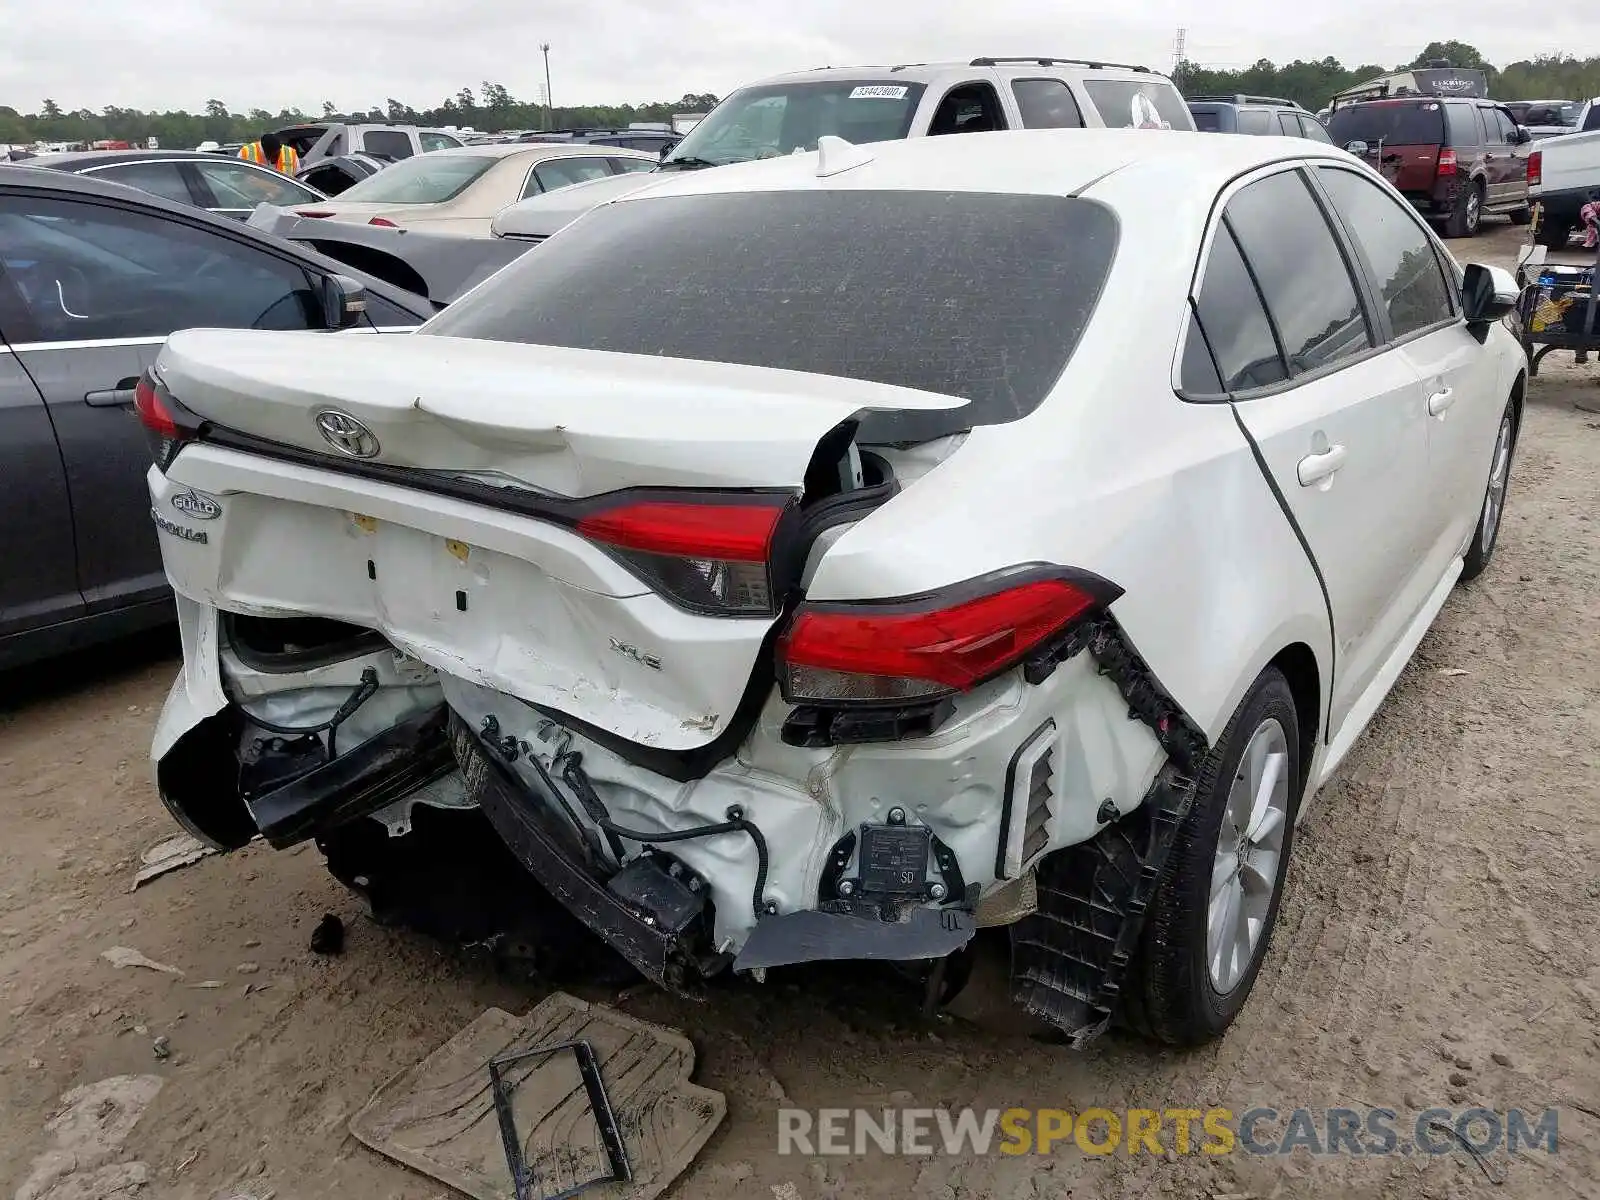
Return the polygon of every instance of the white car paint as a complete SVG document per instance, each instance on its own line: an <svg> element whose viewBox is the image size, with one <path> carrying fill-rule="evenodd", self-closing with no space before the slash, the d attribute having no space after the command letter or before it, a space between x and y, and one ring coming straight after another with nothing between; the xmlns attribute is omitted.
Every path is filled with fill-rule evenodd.
<svg viewBox="0 0 1600 1200"><path fill-rule="evenodd" d="M1350 161L1344 151L1302 140L1074 129L877 144L861 166L819 179L817 154L675 176L613 204L722 193L886 190L1078 195L1114 210L1123 233L1087 332L1046 400L1020 420L979 426L932 447L890 450L902 491L812 549L805 586L808 603L916 596L1023 563L1070 564L1122 587L1110 610L1167 690L1208 737L1216 740L1261 669L1288 647L1303 647L1318 667L1320 725L1307 749L1309 792L1323 782L1372 716L1449 593L1476 525L1497 427L1526 361L1509 330L1456 323L1264 400L1191 404L1174 395L1191 290L1228 195L1260 173ZM536 703L653 749L705 746L727 727L771 619L699 616L672 605L584 537L544 520L345 472L334 457L297 461L200 442L148 477L158 512L191 487L222 505L203 543L164 535L162 547L184 620L185 670L157 730L156 755L235 694L215 633L216 611L329 616L381 631L398 650L436 670L448 704L474 729L490 714L550 766ZM282 445L322 454L311 417L331 407L365 420L385 448L380 462L586 498L632 485L794 488L814 443L846 413L875 406L937 411L951 399L839 378L749 367L421 336L337 341L305 335L200 331L174 335L157 367L172 395L205 418ZM776 847L767 894L785 911L812 906L831 845L841 831L903 805L956 851L965 880L992 894L1008 760L1048 719L1060 772L1047 845L1019 867L1094 836L1104 800L1124 814L1138 808L1166 755L1111 684L1080 654L1034 685L1013 669L955 698L955 714L930 736L883 744L801 749L778 736L789 707L774 689L746 738L703 778L679 783L629 761L568 727L604 804L626 825L665 831L718 820L738 804ZM750 934L754 861L739 835L674 845L714 889L717 945L736 950ZM619 644L659 652L659 670L617 651ZM471 598L464 613L442 599L457 589ZM533 788L526 757L512 767Z"/></svg>

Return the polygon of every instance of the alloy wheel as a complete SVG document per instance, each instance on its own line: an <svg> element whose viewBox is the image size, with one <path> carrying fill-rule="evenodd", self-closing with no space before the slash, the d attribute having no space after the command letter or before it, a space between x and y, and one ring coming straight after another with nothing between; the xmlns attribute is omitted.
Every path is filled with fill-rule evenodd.
<svg viewBox="0 0 1600 1200"><path fill-rule="evenodd" d="M1290 792L1288 741L1282 724L1270 717L1255 729L1239 762L1219 828L1207 913L1206 959L1211 985L1219 995L1231 992L1247 972L1261 944L1277 887L1285 834Z"/></svg>
<svg viewBox="0 0 1600 1200"><path fill-rule="evenodd" d="M1502 421L1495 446L1491 469L1481 521L1480 544L1486 554L1494 545L1504 505L1508 484L1513 441L1513 424L1511 416L1507 414Z"/></svg>

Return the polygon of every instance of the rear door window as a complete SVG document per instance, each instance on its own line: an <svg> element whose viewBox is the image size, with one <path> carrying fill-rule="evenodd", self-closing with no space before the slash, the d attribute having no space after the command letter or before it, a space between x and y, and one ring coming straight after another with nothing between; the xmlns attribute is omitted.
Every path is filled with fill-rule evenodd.
<svg viewBox="0 0 1600 1200"><path fill-rule="evenodd" d="M1026 128L1079 128L1084 124L1081 112L1067 85L1060 79L1018 79L1013 81L1012 88Z"/></svg>
<svg viewBox="0 0 1600 1200"><path fill-rule="evenodd" d="M1280 339L1292 376L1316 371L1365 352L1373 345L1362 305L1346 260L1311 190L1297 170L1278 173L1244 187L1228 203L1225 214L1261 292Z"/></svg>
<svg viewBox="0 0 1600 1200"><path fill-rule="evenodd" d="M1331 144L1331 139L1327 131L1322 124L1313 117L1302 115L1299 119L1303 137L1326 144Z"/></svg>
<svg viewBox="0 0 1600 1200"><path fill-rule="evenodd" d="M406 133L395 130L367 130L363 136L363 149L368 153L395 160L411 157L415 151L410 136Z"/></svg>
<svg viewBox="0 0 1600 1200"><path fill-rule="evenodd" d="M121 164L89 172L93 177L115 181L182 204L193 205L197 203L185 179L180 161Z"/></svg>
<svg viewBox="0 0 1600 1200"><path fill-rule="evenodd" d="M210 191L213 206L221 210L253 211L258 204L267 203L285 207L319 202L320 197L297 181L274 171L252 167L242 162L218 161L195 161L194 166Z"/></svg>
<svg viewBox="0 0 1600 1200"><path fill-rule="evenodd" d="M1117 221L1107 207L1079 198L973 192L828 189L648 197L602 206L501 270L493 281L454 302L425 326L426 333L772 367L918 388L971 401L956 414L908 413L866 417L868 441L915 441L957 428L1013 420L1034 409L1054 386L1095 310L1117 244Z"/></svg>
<svg viewBox="0 0 1600 1200"><path fill-rule="evenodd" d="M1277 121L1281 134L1285 136L1296 137L1302 136L1299 122L1295 114L1291 112L1283 111L1277 114Z"/></svg>
<svg viewBox="0 0 1600 1200"><path fill-rule="evenodd" d="M1005 130L1007 124L998 95L990 84L983 82L969 82L952 88L943 98L930 121L929 134L934 135Z"/></svg>
<svg viewBox="0 0 1600 1200"><path fill-rule="evenodd" d="M1270 115L1267 111L1259 109L1241 109L1236 112L1236 128L1238 133L1250 135L1267 135L1271 129Z"/></svg>
<svg viewBox="0 0 1600 1200"><path fill-rule="evenodd" d="M1478 112L1485 130L1485 143L1498 149L1504 147L1508 140L1509 124L1502 126L1500 114L1497 109L1479 106Z"/></svg>
<svg viewBox="0 0 1600 1200"><path fill-rule="evenodd" d="M524 196L536 195L539 190L550 191L577 183L608 176L612 173L608 159L597 156L575 156L554 159L539 163L532 171L539 187L529 186L525 191Z"/></svg>
<svg viewBox="0 0 1600 1200"><path fill-rule="evenodd" d="M625 173L648 172L654 170L657 164L649 160L633 158L619 158L608 159L613 170L617 173Z"/></svg>
<svg viewBox="0 0 1600 1200"><path fill-rule="evenodd" d="M1090 78L1083 81L1083 86L1099 114L1104 126L1116 128L1164 128L1193 131L1195 127L1190 111L1175 87L1167 80L1138 81Z"/></svg>
<svg viewBox="0 0 1600 1200"><path fill-rule="evenodd" d="M457 139L447 134L433 131L419 131L418 138L423 152L431 152L436 150L461 147L462 143Z"/></svg>

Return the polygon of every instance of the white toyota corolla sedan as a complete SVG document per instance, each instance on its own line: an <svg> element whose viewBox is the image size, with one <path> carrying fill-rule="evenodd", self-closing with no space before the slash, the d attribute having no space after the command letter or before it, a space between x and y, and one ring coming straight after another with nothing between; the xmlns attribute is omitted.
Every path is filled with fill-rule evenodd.
<svg viewBox="0 0 1600 1200"><path fill-rule="evenodd" d="M219 848L316 839L338 877L370 886L392 860L443 855L447 822L474 822L540 886L652 980L687 989L702 975L833 958L937 965L948 991L979 927L1009 926L1014 999L1082 1043L1116 1018L1168 1043L1197 1043L1223 1031L1244 1003L1269 946L1298 815L1356 741L1457 583L1483 572L1496 543L1523 404L1526 361L1504 318L1516 288L1503 270L1458 265L1397 192L1340 150L1301 140L1122 130L981 133L856 147L828 137L817 152L677 177L594 210L408 335L193 331L173 335L137 393L156 459L148 480L186 652L152 748L162 795L178 821Z"/></svg>

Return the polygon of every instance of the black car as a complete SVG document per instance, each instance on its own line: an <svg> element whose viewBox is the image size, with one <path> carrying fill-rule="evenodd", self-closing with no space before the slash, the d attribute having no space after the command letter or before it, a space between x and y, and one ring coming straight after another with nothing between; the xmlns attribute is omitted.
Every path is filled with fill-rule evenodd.
<svg viewBox="0 0 1600 1200"><path fill-rule="evenodd" d="M131 412L138 378L173 330L196 326L298 330L338 329L356 321L375 331L413 328L433 313L426 301L324 256L185 203L174 203L122 185L30 165L0 165L0 480L0 666L8 666L168 621L174 610L156 539L145 478L150 459L145 430ZM365 288L365 311L357 314L352 288Z"/></svg>
<svg viewBox="0 0 1600 1200"><path fill-rule="evenodd" d="M164 198L243 220L262 202L285 207L306 206L326 201L323 192L271 169L243 160L200 151L166 150L129 150L47 154L30 159L27 164L121 183Z"/></svg>
<svg viewBox="0 0 1600 1200"><path fill-rule="evenodd" d="M1313 114L1291 100L1272 97L1237 94L1238 95L1194 97L1187 104L1198 131L1263 136L1280 136L1301 137L1325 143L1332 141L1326 130Z"/></svg>

